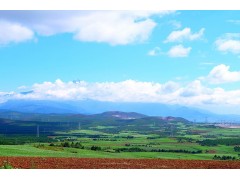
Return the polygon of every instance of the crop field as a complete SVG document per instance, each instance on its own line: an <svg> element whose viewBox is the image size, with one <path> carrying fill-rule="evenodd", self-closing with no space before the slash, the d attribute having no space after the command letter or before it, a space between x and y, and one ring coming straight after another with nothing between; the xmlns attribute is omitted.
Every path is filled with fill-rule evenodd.
<svg viewBox="0 0 240 180"><path fill-rule="evenodd" d="M0 164L8 163L12 168L25 169L240 169L240 161L220 161L198 160L174 160L152 159L117 159L95 158L53 158L35 157L37 158L31 157L10 157L6 158L4 157L0 157Z"/></svg>
<svg viewBox="0 0 240 180"><path fill-rule="evenodd" d="M148 165L138 165L136 168L142 168L144 167L153 168L164 167L159 165L151 166L147 164L159 159L168 164L168 160L209 160L205 162L217 162L220 168L228 165L220 165L218 161L223 162L227 164L232 163L231 168L238 167L240 156L240 128L234 128L236 129L220 127L214 124L193 123L179 119L171 121L160 121L155 119L145 120L141 119L137 120L115 120L109 119L105 120L100 120L96 121L80 122L68 126L69 123L65 124L68 127L64 129L63 123L59 128L59 123L54 122L51 126L45 122L40 124L39 137L31 133L29 134L4 134L0 135L0 156L11 158L33 158L74 158L81 159L90 158L104 159L104 162L113 159L125 163L125 161L132 160L138 160ZM46 133L45 128L50 126L54 129ZM25 123L24 123L17 127L26 129ZM191 167L200 168L204 166L195 167L194 161L190 161L194 163ZM122 165L116 166L114 164L113 168L118 167L123 167ZM78 166L66 165L67 166L75 168ZM175 168L173 165L165 166ZM35 121L32 126L37 126ZM98 168L99 164L93 167ZM26 128L30 128L29 123ZM211 168L210 165L205 168ZM133 168L133 165L128 166ZM30 168L25 166L23 168ZM57 161L63 161L58 159Z"/></svg>
<svg viewBox="0 0 240 180"><path fill-rule="evenodd" d="M223 156L231 156L238 160L240 152L236 152L233 148L239 144L231 144L203 145L198 141L203 141L207 139L215 140L221 138L226 139L231 138L239 140L238 135L240 131L239 129L225 129L217 127L210 127L202 125L194 125L188 133L185 132L186 127L182 123L178 128L178 134L172 135L167 135L163 136L156 134L156 131L152 133L146 133L135 131L128 131L124 130L117 133L112 133L108 132L108 129L113 129L113 127L90 128L78 130L63 131L59 131L45 141L39 142L34 142L39 140L35 138L32 142L22 144L6 145L0 145L0 156L31 156L54 157L84 157L107 158L151 158L174 159L199 159L212 160L214 155ZM12 138L19 142L19 138L13 136ZM80 143L78 147L74 147L76 143ZM3 135L2 142L5 138Z"/></svg>

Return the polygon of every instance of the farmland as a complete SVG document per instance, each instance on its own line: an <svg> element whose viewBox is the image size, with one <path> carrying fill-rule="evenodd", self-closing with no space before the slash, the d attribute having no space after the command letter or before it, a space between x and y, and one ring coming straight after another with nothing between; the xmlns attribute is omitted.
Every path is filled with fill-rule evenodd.
<svg viewBox="0 0 240 180"><path fill-rule="evenodd" d="M239 165L240 154L239 150L240 140L240 128L232 128L220 127L216 124L211 123L193 123L184 119L171 117L166 118L154 117L144 117L136 119L122 119L109 116L94 116L90 117L78 118L77 122L73 117L72 121L62 121L58 122L57 120L47 122L41 121L15 121L5 120L1 122L3 124L0 142L0 156L5 157L23 157L68 158L86 158L115 159L121 161L121 159L140 159L144 161L147 159L165 159L166 161L171 159L188 160L207 160L216 161L237 162Z"/></svg>
<svg viewBox="0 0 240 180"><path fill-rule="evenodd" d="M30 169L90 169L240 169L240 163L237 161L220 161L198 160L175 160L153 159L120 159L98 158L58 158L28 157L8 157L8 163L12 165L13 168ZM7 159L6 158L0 157L0 164Z"/></svg>

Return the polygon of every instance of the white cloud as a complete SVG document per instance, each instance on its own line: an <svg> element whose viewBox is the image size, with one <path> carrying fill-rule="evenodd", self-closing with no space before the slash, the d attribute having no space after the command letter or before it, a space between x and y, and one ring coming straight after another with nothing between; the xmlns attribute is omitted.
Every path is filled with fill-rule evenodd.
<svg viewBox="0 0 240 180"><path fill-rule="evenodd" d="M151 56L156 56L160 54L161 53L161 49L158 47L156 47L154 48L148 52L148 55Z"/></svg>
<svg viewBox="0 0 240 180"><path fill-rule="evenodd" d="M55 83L47 82L42 83L44 84L35 84L33 87L33 91L39 95L43 97L55 98L68 99L91 99L103 101L146 101L150 97L155 97L157 92L161 86L161 85L148 82L141 82L130 80L128 80L116 83L112 82L94 83L89 83L82 81L75 83L71 82L65 83L60 80L56 80Z"/></svg>
<svg viewBox="0 0 240 180"><path fill-rule="evenodd" d="M94 16L87 17L83 20L82 26L78 30L74 37L76 39L81 41L96 42L106 42L112 45L119 45L117 44L123 45L136 42L142 42L147 40L156 24L153 20L149 19L145 19L137 22L136 23L134 17L125 17L118 14L112 13L114 14L94 14ZM105 20L99 23L99 19L103 19Z"/></svg>
<svg viewBox="0 0 240 180"><path fill-rule="evenodd" d="M169 20L169 24L170 24L176 29L180 29L182 26L181 22L174 20L170 21Z"/></svg>
<svg viewBox="0 0 240 180"><path fill-rule="evenodd" d="M206 29L202 28L198 31L200 32L192 33L190 28L183 28L185 29L171 32L167 38L164 42L184 42L182 41L187 40L191 41L199 39L203 36L205 30Z"/></svg>
<svg viewBox="0 0 240 180"><path fill-rule="evenodd" d="M205 80L212 84L218 84L234 82L240 81L240 71L232 71L234 72L229 71L230 67L223 64L216 66L210 71L209 75L205 78L203 79Z"/></svg>
<svg viewBox="0 0 240 180"><path fill-rule="evenodd" d="M189 47L185 48L185 47L181 45L178 45L174 46L169 50L167 54L168 54L169 57L187 57L189 54L191 50L191 47Z"/></svg>
<svg viewBox="0 0 240 180"><path fill-rule="evenodd" d="M157 16L161 17L168 14L175 12L173 11L5 11L0 13L0 19L10 23L17 23L21 24L37 34L41 36L49 36L62 33L72 33L75 39L80 41L93 42L108 43L112 45L124 45L132 43L147 41L149 37L154 28L158 24L150 17ZM3 31L6 33L8 31Z"/></svg>
<svg viewBox="0 0 240 180"><path fill-rule="evenodd" d="M168 82L164 84L162 84L161 88L161 92L169 94L169 93L173 93L174 92L180 88L180 85L178 83L171 81Z"/></svg>
<svg viewBox="0 0 240 180"><path fill-rule="evenodd" d="M195 81L188 83L190 84L187 84L185 88L182 88L180 95L184 97L189 97L200 96L204 94L208 94L212 92L211 89L209 89L203 86L202 85L200 80L193 80Z"/></svg>
<svg viewBox="0 0 240 180"><path fill-rule="evenodd" d="M178 83L170 81L163 84L151 82L144 82L129 80L118 82L99 82L91 83L83 81L77 82L64 82L60 80L56 80L55 82L46 82L35 84L27 89L33 89L27 93L5 92L0 92L0 102L10 99L27 99L50 100L83 100L88 99L101 101L122 102L153 102L169 104L177 104L191 106L199 106L203 107L209 105L223 106L228 105L234 106L240 104L240 90L229 90L227 91L221 88L210 88L203 85L199 79L185 84Z"/></svg>
<svg viewBox="0 0 240 180"><path fill-rule="evenodd" d="M225 53L229 52L235 54L239 54L240 52L240 34L236 33L228 33L223 36L219 38L215 41L215 46L216 44L217 50L218 50Z"/></svg>
<svg viewBox="0 0 240 180"><path fill-rule="evenodd" d="M20 24L16 23L12 23L4 21L0 21L0 45L4 45L10 43L17 43L27 41L33 39L34 35L34 33L28 28Z"/></svg>
<svg viewBox="0 0 240 180"><path fill-rule="evenodd" d="M9 99L14 98L16 98L14 96L16 93L12 91L13 92L1 92L0 90L0 103L2 103Z"/></svg>

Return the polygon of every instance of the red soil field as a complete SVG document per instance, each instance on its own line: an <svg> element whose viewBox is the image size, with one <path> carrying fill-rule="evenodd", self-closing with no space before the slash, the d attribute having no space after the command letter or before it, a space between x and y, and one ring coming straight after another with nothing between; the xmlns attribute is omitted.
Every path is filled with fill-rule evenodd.
<svg viewBox="0 0 240 180"><path fill-rule="evenodd" d="M158 159L118 159L96 158L57 158L35 157L0 157L0 166L3 166L4 161L8 161L14 168L25 169L240 169L240 161L229 161L195 160L180 160Z"/></svg>

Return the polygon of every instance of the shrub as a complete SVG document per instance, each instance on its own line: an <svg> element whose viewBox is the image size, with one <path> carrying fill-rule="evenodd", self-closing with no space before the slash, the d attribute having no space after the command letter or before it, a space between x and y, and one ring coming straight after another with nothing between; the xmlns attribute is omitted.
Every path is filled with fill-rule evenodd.
<svg viewBox="0 0 240 180"><path fill-rule="evenodd" d="M84 148L81 143L77 142L76 142L74 146L74 148L84 149L82 148Z"/></svg>
<svg viewBox="0 0 240 180"><path fill-rule="evenodd" d="M235 146L234 149L235 152L240 152L240 146Z"/></svg>
<svg viewBox="0 0 240 180"><path fill-rule="evenodd" d="M8 161L4 161L3 164L3 166L1 166L1 169L13 169L13 167Z"/></svg>
<svg viewBox="0 0 240 180"><path fill-rule="evenodd" d="M66 147L70 147L70 143L69 142L65 142L61 144L63 145L61 146Z"/></svg>
<svg viewBox="0 0 240 180"><path fill-rule="evenodd" d="M213 159L216 160L236 160L236 157L232 156L224 156L226 155L220 156L214 155Z"/></svg>
<svg viewBox="0 0 240 180"><path fill-rule="evenodd" d="M102 150L101 149L101 147L97 146L93 146L92 145L91 150L98 151Z"/></svg>
<svg viewBox="0 0 240 180"><path fill-rule="evenodd" d="M42 148L46 145L42 144L38 143L40 144L34 145L34 147L38 148Z"/></svg>

